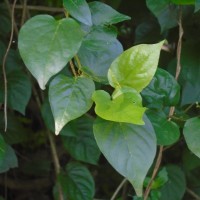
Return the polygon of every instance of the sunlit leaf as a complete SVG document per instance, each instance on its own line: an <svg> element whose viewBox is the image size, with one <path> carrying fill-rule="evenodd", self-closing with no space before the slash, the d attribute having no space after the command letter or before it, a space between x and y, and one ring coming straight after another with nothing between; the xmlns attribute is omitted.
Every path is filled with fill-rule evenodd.
<svg viewBox="0 0 200 200"><path fill-rule="evenodd" d="M119 57L114 60L109 69L108 74L108 78L110 85L116 88L122 86L120 87L126 86L131 87L138 91L139 92L148 85L151 80L155 74L159 59L160 53L161 48L163 44L163 40L162 42L155 44L150 45L148 44L143 44L135 46L123 52Z"/></svg>
<svg viewBox="0 0 200 200"><path fill-rule="evenodd" d="M94 92L92 98L96 105L95 110L96 114L102 118L108 120L118 122L123 122L137 124L144 124L142 117L146 109L147 108L143 108L141 102L142 100L139 93L133 89L130 91L125 93L125 92L118 95L114 94L117 96L115 98L111 99L110 95L106 92L102 90L98 90Z"/></svg>

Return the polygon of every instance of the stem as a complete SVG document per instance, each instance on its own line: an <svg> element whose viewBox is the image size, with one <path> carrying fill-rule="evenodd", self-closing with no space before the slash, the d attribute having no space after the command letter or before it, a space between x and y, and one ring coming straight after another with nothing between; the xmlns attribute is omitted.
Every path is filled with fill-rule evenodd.
<svg viewBox="0 0 200 200"><path fill-rule="evenodd" d="M5 127L4 131L6 132L7 128L7 98L8 94L7 85L6 66L6 62L9 51L11 47L12 42L14 33L14 10L17 0L14 0L14 1L11 13L11 32L9 41L8 46L6 50L5 54L3 58L2 68L4 83L4 113ZM8 6L9 6L9 2L7 1L5 1Z"/></svg>
<svg viewBox="0 0 200 200"><path fill-rule="evenodd" d="M74 64L73 63L71 59L70 61L70 66L74 76L77 77L77 75Z"/></svg>
<svg viewBox="0 0 200 200"><path fill-rule="evenodd" d="M179 36L177 48L177 62L175 78L177 81L179 76L180 75L181 67L181 59L182 41L183 34L182 19L182 9L183 8L179 7L179 17L178 21L179 29ZM154 180L159 169L161 164L163 151L163 146L160 146L159 152L158 155L156 162L151 179L145 191L144 196L144 200L148 200L147 199L151 190L151 188L153 181ZM169 116L174 116L175 108L173 105L171 108L170 106ZM168 119L170 122L171 118L171 117Z"/></svg>
<svg viewBox="0 0 200 200"><path fill-rule="evenodd" d="M75 57L74 57L77 63L79 71L80 69L81 71L82 66L79 58L76 54Z"/></svg>
<svg viewBox="0 0 200 200"><path fill-rule="evenodd" d="M53 12L62 12L65 10L62 8L51 7L41 6L36 6L28 5L26 6L28 10L40 11ZM15 8L18 9L23 9L23 5L16 5ZM13 5L10 6L13 7Z"/></svg>
<svg viewBox="0 0 200 200"><path fill-rule="evenodd" d="M194 192L190 189L188 188L186 188L186 191L193 197L197 200L200 200L200 196L199 196Z"/></svg>
<svg viewBox="0 0 200 200"><path fill-rule="evenodd" d="M110 200L114 200L123 186L126 182L128 180L126 178L122 180L122 181L115 191Z"/></svg>
<svg viewBox="0 0 200 200"><path fill-rule="evenodd" d="M152 176L148 185L145 191L144 196L144 200L148 200L147 199L151 190L151 187L154 180L160 167L161 162L162 160L163 146L160 146L159 152L158 155L155 166L153 172Z"/></svg>

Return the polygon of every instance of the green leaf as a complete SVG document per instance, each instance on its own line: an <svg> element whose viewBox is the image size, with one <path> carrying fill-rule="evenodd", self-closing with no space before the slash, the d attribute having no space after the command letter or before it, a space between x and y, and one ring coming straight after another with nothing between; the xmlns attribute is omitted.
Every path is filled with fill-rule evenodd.
<svg viewBox="0 0 200 200"><path fill-rule="evenodd" d="M58 178L58 180L61 185L65 198L65 199L76 200L92 200L94 195L95 189L93 178L90 173L88 169L84 166L78 163L69 163L66 168L66 172L61 172Z"/></svg>
<svg viewBox="0 0 200 200"><path fill-rule="evenodd" d="M178 166L172 165L168 166L166 166L167 171L169 180L168 181L163 187L161 190L161 196L160 200L182 200L183 196L185 192L186 186L186 182L184 174L181 169Z"/></svg>
<svg viewBox="0 0 200 200"><path fill-rule="evenodd" d="M31 84L29 79L26 74L19 70L14 70L16 71L12 71L9 73L7 73L7 97L8 101L7 102L9 107L15 110L21 112L19 113L25 114L25 109L28 103L31 96ZM3 103L4 103L4 87L3 78L1 78L0 85L0 102Z"/></svg>
<svg viewBox="0 0 200 200"><path fill-rule="evenodd" d="M101 151L113 167L121 174L128 179L135 189L138 196L142 196L142 192L143 182L145 177L152 163L155 156L156 150L156 137L152 126L149 120L145 116L144 120L146 124L142 126L124 123L120 123L112 122L97 118L94 124L94 134L98 145Z"/></svg>
<svg viewBox="0 0 200 200"><path fill-rule="evenodd" d="M177 26L178 12L178 7L174 5L169 1L171 0L146 0L147 6L151 11L157 18L161 27L161 32L162 32L166 30L174 27Z"/></svg>
<svg viewBox="0 0 200 200"><path fill-rule="evenodd" d="M196 0L170 0L174 3L180 5L192 5L190 4L194 5Z"/></svg>
<svg viewBox="0 0 200 200"><path fill-rule="evenodd" d="M62 137L62 139L64 146L71 156L78 160L93 164L97 164L100 154L100 152L93 135L93 122L94 120L88 117L84 116L85 117L82 117L72 121L64 127L60 133Z"/></svg>
<svg viewBox="0 0 200 200"><path fill-rule="evenodd" d="M83 77L70 78L66 76L62 75L58 75L51 81L49 89L49 99L51 107L55 122L55 135L59 134L60 130L70 121L79 117L85 113L91 108L92 104L92 100L91 100L93 92L94 92L95 88L94 82L90 79Z"/></svg>
<svg viewBox="0 0 200 200"><path fill-rule="evenodd" d="M116 28L115 28L112 26L109 27L105 26L94 26L86 36L83 41L82 46L86 47L97 52L100 48L101 50L106 49L114 42L116 42L117 33Z"/></svg>
<svg viewBox="0 0 200 200"><path fill-rule="evenodd" d="M162 69L158 68L155 74L155 75L148 86L142 91L142 94L146 103L148 107L153 108L162 108L165 106L172 106L177 104L179 100L180 96L180 87L179 85L173 76L166 71Z"/></svg>
<svg viewBox="0 0 200 200"><path fill-rule="evenodd" d="M188 42L183 45L183 46L181 58L182 67L181 74L182 80L183 78L182 85L182 98L181 105L183 105L198 102L196 101L200 101L200 92L199 88L200 82L199 75L200 77L200 62L199 55L198 51L200 50L200 43L198 42Z"/></svg>
<svg viewBox="0 0 200 200"><path fill-rule="evenodd" d="M144 124L142 117L146 109L142 107L142 100L140 95L137 91L133 90L135 89L129 88L132 89L127 92L122 92L124 91L118 92L117 96L116 93L114 97L111 101L111 99L110 94L102 90L98 90L94 92L92 98L96 105L95 110L96 114L102 118L108 120L118 122L123 122L137 124L141 125Z"/></svg>
<svg viewBox="0 0 200 200"><path fill-rule="evenodd" d="M133 88L139 92L149 84L155 73L158 63L161 48L164 42L165 41L163 41L156 44L148 45L150 44L143 44L135 46L123 52L119 57L114 60L109 69L108 74L108 78L110 85L114 87L114 88L127 86Z"/></svg>
<svg viewBox="0 0 200 200"><path fill-rule="evenodd" d="M7 116L8 120L8 125L6 134L3 135L6 142L7 143L10 145L15 144L23 143L29 140L30 136L31 133L32 135L32 131L30 129L26 129L22 124L18 118L13 114L9 112ZM4 117L4 113L2 112L0 112L0 132L4 133L5 124Z"/></svg>
<svg viewBox="0 0 200 200"><path fill-rule="evenodd" d="M92 42L88 43L88 41L84 41L82 45L78 54L79 57L82 65L83 66L82 70L87 74L92 77L95 81L107 83L108 81L107 76L108 70L113 60L123 52L123 48L120 42L116 39L109 39L109 41L106 38L106 41L96 40L94 39ZM97 46L100 42L101 44L102 45ZM112 42L108 42L110 41L114 41Z"/></svg>
<svg viewBox="0 0 200 200"><path fill-rule="evenodd" d="M39 15L29 19L21 29L19 35L19 50L23 60L25 64L30 71L37 80L41 88L41 89L45 89L45 85L52 76L59 72L78 51L81 45L83 34L79 24L75 20L67 18L57 21L52 17L48 15Z"/></svg>
<svg viewBox="0 0 200 200"><path fill-rule="evenodd" d="M94 1L94 2L89 3L89 6L91 11L93 24L96 25L106 25L115 24L126 20L130 20L131 18L118 12L109 6L101 2Z"/></svg>
<svg viewBox="0 0 200 200"><path fill-rule="evenodd" d="M157 144L162 145L171 145L178 141L179 137L180 137L180 133L179 128L176 123L172 122L173 121L168 121L167 117L159 111L156 111L148 110L147 114L150 120L151 121L155 131L157 139Z"/></svg>
<svg viewBox="0 0 200 200"><path fill-rule="evenodd" d="M200 158L200 131L199 133L200 125L200 119L199 117L195 117L187 120L184 127L183 132L185 139L186 142L188 147L194 154Z"/></svg>
<svg viewBox="0 0 200 200"><path fill-rule="evenodd" d="M18 166L18 163L17 158L14 151L10 146L6 144L1 134L0 136L0 173L3 173L7 171L11 168L14 168Z"/></svg>
<svg viewBox="0 0 200 200"><path fill-rule="evenodd" d="M200 0L196 0L195 7L195 12L199 11L200 9Z"/></svg>
<svg viewBox="0 0 200 200"><path fill-rule="evenodd" d="M93 26L92 25L91 13L88 5L86 1L84 0L75 0L77 1L71 0L63 0L63 4L65 8L70 15L80 22L89 26Z"/></svg>
<svg viewBox="0 0 200 200"><path fill-rule="evenodd" d="M41 108L42 117L44 121L47 128L53 132L55 132L55 124L52 112L49 101L49 99L45 99L43 104Z"/></svg>

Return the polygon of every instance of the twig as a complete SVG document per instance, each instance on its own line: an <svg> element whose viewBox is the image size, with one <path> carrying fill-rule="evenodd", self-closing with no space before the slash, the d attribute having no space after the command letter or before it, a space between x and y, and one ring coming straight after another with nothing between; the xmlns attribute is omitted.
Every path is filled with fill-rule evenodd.
<svg viewBox="0 0 200 200"><path fill-rule="evenodd" d="M128 180L126 178L122 180L122 181L115 191L110 200L114 200L123 186L126 182Z"/></svg>
<svg viewBox="0 0 200 200"><path fill-rule="evenodd" d="M77 75L74 64L73 63L71 59L69 63L70 63L70 66L74 76L77 77Z"/></svg>
<svg viewBox="0 0 200 200"><path fill-rule="evenodd" d="M6 67L6 61L9 51L10 50L13 38L14 30L14 8L17 1L18 0L14 0L14 4L12 5L14 5L11 12L11 32L8 46L6 50L5 54L3 58L2 69L3 73L4 85L4 113L5 127L4 131L6 132L7 128L7 95L8 97L7 91L8 93L7 88L7 84Z"/></svg>
<svg viewBox="0 0 200 200"><path fill-rule="evenodd" d="M52 184L51 180L47 179L42 179L26 180L14 180L8 177L6 177L6 184L9 189L20 190L26 190L24 191L31 190L41 190L43 188L47 188L51 186ZM3 186L5 185L5 177L0 176L0 185Z"/></svg>
<svg viewBox="0 0 200 200"><path fill-rule="evenodd" d="M12 8L8 0L4 0L4 1L6 5L12 21L12 16L13 12L16 7L16 4L15 6L16 3L13 3ZM18 34L18 30L17 26L15 22L15 20L13 17L13 22L14 30L16 34L17 36Z"/></svg>
<svg viewBox="0 0 200 200"><path fill-rule="evenodd" d="M177 62L175 78L177 81L179 76L180 75L181 67L181 61L180 63L181 58L182 42L183 31L182 22L182 9L180 6L179 11L179 17L178 21L179 29L179 38L177 48ZM147 199L151 190L151 188L153 181L155 178L158 171L159 170L162 159L163 150L163 146L160 146L159 152L158 155L156 162L151 179L145 191L144 196L144 200L148 200ZM169 116L173 116L175 111L175 107L173 105L171 108L170 106ZM169 117L169 122L171 119L171 117Z"/></svg>
<svg viewBox="0 0 200 200"><path fill-rule="evenodd" d="M176 73L175 78L177 81L181 70L181 56L182 42L182 38L184 33L182 25L182 9L180 5L179 12L179 17L178 21L179 29L179 38L177 46L177 62Z"/></svg>
<svg viewBox="0 0 200 200"><path fill-rule="evenodd" d="M26 16L27 8L26 9L27 4L27 0L24 0L23 3L22 15L21 20L21 26L24 24Z"/></svg>
<svg viewBox="0 0 200 200"><path fill-rule="evenodd" d="M40 11L51 12L62 12L65 10L62 8L51 7L41 6L37 6L27 5L27 9L30 10ZM15 8L18 9L23 9L23 5L16 5Z"/></svg>
<svg viewBox="0 0 200 200"><path fill-rule="evenodd" d="M195 192L188 188L186 188L187 193L189 194L197 200L200 200L200 196L198 196Z"/></svg>
<svg viewBox="0 0 200 200"><path fill-rule="evenodd" d="M144 200L147 200L148 197L151 189L152 184L156 176L160 166L162 160L163 146L160 146L159 152L158 155L155 166L153 172L152 176L148 185L145 191L144 196Z"/></svg>

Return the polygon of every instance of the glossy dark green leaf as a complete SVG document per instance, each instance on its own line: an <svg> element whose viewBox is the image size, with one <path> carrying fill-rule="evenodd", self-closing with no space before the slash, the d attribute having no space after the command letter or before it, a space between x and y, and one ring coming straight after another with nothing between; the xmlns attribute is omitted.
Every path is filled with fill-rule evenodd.
<svg viewBox="0 0 200 200"><path fill-rule="evenodd" d="M97 115L104 119L117 122L123 122L137 124L141 125L144 124L143 119L143 115L146 109L146 108L142 107L142 101L141 97L139 93L133 89L128 92L122 92L114 98L111 99L110 95L106 92L103 90L99 90L95 91L92 97L92 98L96 105L95 107L95 111Z"/></svg>
<svg viewBox="0 0 200 200"><path fill-rule="evenodd" d="M163 187L161 190L161 196L160 200L182 200L184 194L186 189L186 182L185 177L183 172L179 167L174 165L169 165L171 166L166 166L167 171L169 180L168 181Z"/></svg>
<svg viewBox="0 0 200 200"><path fill-rule="evenodd" d="M196 1L197 0L170 0L174 3L180 5L190 5L190 4L194 5Z"/></svg>
<svg viewBox="0 0 200 200"><path fill-rule="evenodd" d="M157 18L161 27L161 32L165 31L166 30L174 27L177 26L178 12L178 7L174 5L169 1L171 0L165 0L159 1L161 0L146 0L147 6L151 11Z"/></svg>
<svg viewBox="0 0 200 200"><path fill-rule="evenodd" d="M7 13L7 8L5 4L0 3L0 36L3 37L7 37L7 33L8 35L11 29L10 17L8 11Z"/></svg>
<svg viewBox="0 0 200 200"><path fill-rule="evenodd" d="M95 191L95 187L93 178L88 169L84 166L78 163L69 163L66 167L65 172L61 172L58 178L58 180L61 185L65 198L65 199L76 200L93 200L93 198Z"/></svg>
<svg viewBox="0 0 200 200"><path fill-rule="evenodd" d="M82 70L87 74L92 77L95 81L107 83L108 81L107 76L108 70L113 60L123 52L123 48L121 44L118 40L114 39L111 40L115 40L114 41L110 43L109 41L101 41L94 40L93 44L89 43L85 40L82 45L78 54L79 57L82 65L83 66ZM99 48L95 45L96 41L99 43L100 42L102 43L101 44Z"/></svg>
<svg viewBox="0 0 200 200"><path fill-rule="evenodd" d="M41 111L43 119L47 128L53 132L55 132L55 124L52 112L49 101L49 99L45 99L45 100L41 108Z"/></svg>
<svg viewBox="0 0 200 200"><path fill-rule="evenodd" d="M186 142L188 147L194 154L200 158L200 136L199 138L200 132L199 133L200 127L200 119L199 117L195 117L187 120L184 127L183 132L185 139Z"/></svg>
<svg viewBox="0 0 200 200"><path fill-rule="evenodd" d="M158 68L155 74L155 75L148 86L142 91L142 95L144 98L145 102L149 108L162 108L165 106L170 106L175 105L178 103L180 96L180 87L179 85L173 76L166 71L162 69Z"/></svg>
<svg viewBox="0 0 200 200"><path fill-rule="evenodd" d="M146 124L142 126L124 123L119 123L108 121L98 118L96 120L94 124L94 134L98 145L101 151L110 163L117 171L128 179L133 186L138 196L142 195L143 182L148 171L153 161L156 151L156 137L152 126L149 120L145 116L144 120Z"/></svg>
<svg viewBox="0 0 200 200"><path fill-rule="evenodd" d="M55 134L59 134L60 130L70 121L79 117L85 113L91 108L92 104L92 95L95 89L95 87L94 82L90 79L83 77L81 77L71 78L63 75L59 75L54 78L50 84L49 91L49 99L51 107L55 122Z"/></svg>
<svg viewBox="0 0 200 200"><path fill-rule="evenodd" d="M160 53L161 48L164 42L165 41L163 41L156 44L143 44L135 46L125 51L117 58L113 61L109 69L108 74L108 78L110 85L114 87L114 88L127 86L133 88L139 92L149 84L155 73L158 64Z"/></svg>
<svg viewBox="0 0 200 200"><path fill-rule="evenodd" d="M62 139L64 146L71 155L73 157L77 160L78 160L93 164L97 164L100 154L100 152L93 135L93 119L85 116L83 117L82 117L72 121L64 127L60 133L62 137Z"/></svg>
<svg viewBox="0 0 200 200"><path fill-rule="evenodd" d="M39 15L32 18L26 22L20 31L19 38L19 50L23 60L25 64L30 71L37 80L41 88L41 89L45 89L45 85L52 76L59 72L78 51L81 45L83 34L79 24L75 20L71 19L62 19L57 21L52 17L48 15Z"/></svg>
<svg viewBox="0 0 200 200"><path fill-rule="evenodd" d="M6 142L7 143L10 145L15 144L27 142L30 137L30 134L32 134L32 131L28 129L24 128L24 127L20 121L21 120L14 115L15 114L10 113L9 112L7 116L8 118L8 123L7 132L3 135ZM1 112L0 113L0 132L4 133L5 124L4 119L4 115L3 111Z"/></svg>
<svg viewBox="0 0 200 200"><path fill-rule="evenodd" d="M199 11L200 9L200 0L196 0L195 5L195 12Z"/></svg>
<svg viewBox="0 0 200 200"><path fill-rule="evenodd" d="M12 71L9 73L7 73L7 99L8 107L20 112L20 113L25 114L25 110L31 96L31 84L29 79L25 73L19 70L15 70L17 71ZM3 77L0 82L0 102L3 103L4 103L4 88Z"/></svg>
<svg viewBox="0 0 200 200"><path fill-rule="evenodd" d="M88 5L86 1L84 0L63 0L63 4L65 8L70 15L74 18L80 22L85 24L89 26L93 25L92 24L91 13Z"/></svg>
<svg viewBox="0 0 200 200"><path fill-rule="evenodd" d="M182 67L181 74L182 80L183 78L182 85L182 99L181 104L183 105L193 103L200 101L200 92L199 88L200 82L199 75L200 77L200 69L199 71L200 66L200 62L199 55L198 51L200 50L200 43L198 42L188 42L183 45L183 46L181 58Z"/></svg>
<svg viewBox="0 0 200 200"><path fill-rule="evenodd" d="M114 42L116 42L117 32L115 28L111 26L112 27L102 26L94 26L86 36L83 41L82 46L86 47L92 50L97 51L100 49L106 49Z"/></svg>
<svg viewBox="0 0 200 200"><path fill-rule="evenodd" d="M0 136L0 173L3 173L7 171L11 168L14 168L18 166L18 163L17 158L13 149L8 145L7 145L2 136L1 134Z"/></svg>
<svg viewBox="0 0 200 200"><path fill-rule="evenodd" d="M179 137L180 137L180 133L179 128L174 122L170 121L168 121L166 116L160 111L154 111L148 110L147 114L154 128L156 134L157 140L157 144L162 145L171 145L178 141Z"/></svg>
<svg viewBox="0 0 200 200"><path fill-rule="evenodd" d="M193 153L189 150L187 149L185 149L182 155L182 158L184 169L185 170L188 172L194 170L194 169L198 169L200 166L200 161L199 157L198 157Z"/></svg>
<svg viewBox="0 0 200 200"><path fill-rule="evenodd" d="M92 17L92 21L94 25L102 25L115 24L126 20L130 20L130 17L129 17L118 12L109 6L101 2L95 1L90 3L89 2L89 6L91 11Z"/></svg>
<svg viewBox="0 0 200 200"><path fill-rule="evenodd" d="M160 27L156 19L148 16L148 18L146 18L144 22L140 23L136 28L135 33L135 44L139 44L143 43L148 44L155 43L159 40L163 39L163 38L160 33Z"/></svg>

